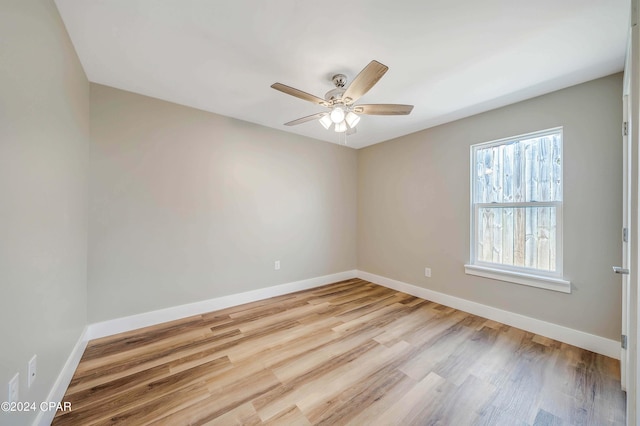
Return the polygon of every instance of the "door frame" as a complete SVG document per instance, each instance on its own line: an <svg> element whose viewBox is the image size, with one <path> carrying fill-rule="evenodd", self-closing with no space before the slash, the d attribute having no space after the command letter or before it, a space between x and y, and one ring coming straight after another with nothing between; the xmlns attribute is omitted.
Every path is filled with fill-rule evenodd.
<svg viewBox="0 0 640 426"><path fill-rule="evenodd" d="M630 192L631 184L630 148L628 132L629 121L630 121L628 104L629 100L629 95L626 89L628 87L627 82L628 74L625 74L625 82L622 102L623 106L623 200L622 235L622 268L629 269L630 267L629 233L630 229L630 202L631 196ZM630 275L621 275L622 295L622 304L621 331L622 339L627 339L626 345L621 345L620 363L621 377L621 386L623 390L627 390L629 380L628 356L629 352L627 348L629 344L629 306L630 300L629 295Z"/></svg>
<svg viewBox="0 0 640 426"><path fill-rule="evenodd" d="M629 214L628 226L629 232L628 254L629 266L628 310L627 314L628 324L627 360L626 371L627 411L627 425L638 425L638 416L637 407L639 402L637 390L639 386L638 368L639 362L637 346L639 336L638 315L640 301L638 289L639 279L638 269L639 259L638 243L640 236L638 225L640 221L639 212L639 196L638 192L640 177L639 161L640 119L640 32L638 26L639 0L631 0L631 12L629 42L625 67L625 90L628 94L628 151L628 194L628 203L627 210Z"/></svg>

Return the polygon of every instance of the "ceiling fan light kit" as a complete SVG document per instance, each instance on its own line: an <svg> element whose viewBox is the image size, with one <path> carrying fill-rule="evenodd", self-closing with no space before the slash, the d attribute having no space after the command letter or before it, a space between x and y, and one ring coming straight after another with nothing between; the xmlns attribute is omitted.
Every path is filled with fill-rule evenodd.
<svg viewBox="0 0 640 426"><path fill-rule="evenodd" d="M350 128L355 128L355 127L358 123L360 121L360 117L356 114L351 111L350 111L346 114L345 119L346 122Z"/></svg>
<svg viewBox="0 0 640 426"><path fill-rule="evenodd" d="M356 127L360 120L359 114L372 115L408 115L413 110L413 105L385 104L353 105L356 101L370 90L387 71L388 67L378 62L373 60L360 72L349 86L345 88L347 77L342 74L336 74L332 78L335 88L326 93L324 99L280 83L274 83L271 87L286 94L305 100L330 109L329 112L315 114L291 121L284 125L291 126L318 119L321 125L328 130L333 126L336 133L352 134L356 132Z"/></svg>
<svg viewBox="0 0 640 426"><path fill-rule="evenodd" d="M336 124L340 123L344 120L345 116L344 110L339 106L335 106L332 110L330 114L330 118L333 123Z"/></svg>
<svg viewBox="0 0 640 426"><path fill-rule="evenodd" d="M339 133L346 132L347 128L347 124L343 121L342 121L338 123L335 123L334 130Z"/></svg>
<svg viewBox="0 0 640 426"><path fill-rule="evenodd" d="M331 119L329 114L324 114L319 120L319 121L323 126L325 129L329 129L333 123Z"/></svg>

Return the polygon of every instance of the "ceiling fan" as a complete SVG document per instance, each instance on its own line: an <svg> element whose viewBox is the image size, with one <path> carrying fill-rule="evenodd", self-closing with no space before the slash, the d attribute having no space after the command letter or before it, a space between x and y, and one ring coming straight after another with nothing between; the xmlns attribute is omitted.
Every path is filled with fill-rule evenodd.
<svg viewBox="0 0 640 426"><path fill-rule="evenodd" d="M321 124L328 130L333 125L335 132L353 134L356 130L356 126L360 120L359 114L372 115L407 115L411 113L414 105L390 104L366 104L354 105L356 101L370 90L387 71L388 67L374 60L364 68L346 88L347 77L342 74L336 74L332 78L335 88L326 93L324 99L286 85L279 83L274 83L271 87L286 94L305 100L324 107L330 110L304 117L285 123L286 126L292 126L318 119Z"/></svg>

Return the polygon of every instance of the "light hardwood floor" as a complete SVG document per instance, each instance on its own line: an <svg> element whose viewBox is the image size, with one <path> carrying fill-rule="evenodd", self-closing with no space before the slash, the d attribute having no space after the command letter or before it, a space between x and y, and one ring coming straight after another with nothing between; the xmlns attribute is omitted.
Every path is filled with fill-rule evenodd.
<svg viewBox="0 0 640 426"><path fill-rule="evenodd" d="M56 415L53 425L129 424L290 425L322 424L327 425L624 425L625 403L619 380L619 361L508 326L356 279L269 299L93 341L89 343L63 401L72 402L72 411Z"/></svg>

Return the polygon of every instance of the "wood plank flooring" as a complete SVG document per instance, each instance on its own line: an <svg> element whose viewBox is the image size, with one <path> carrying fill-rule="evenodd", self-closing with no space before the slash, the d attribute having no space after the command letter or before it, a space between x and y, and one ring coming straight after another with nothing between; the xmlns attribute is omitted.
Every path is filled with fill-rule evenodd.
<svg viewBox="0 0 640 426"><path fill-rule="evenodd" d="M623 425L625 421L625 399L619 383L619 364L616 360L476 316L356 279L90 341L63 400L72 403L72 411L57 413L53 425L155 424L162 425L458 425Z"/></svg>

